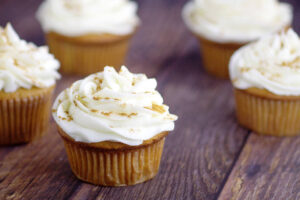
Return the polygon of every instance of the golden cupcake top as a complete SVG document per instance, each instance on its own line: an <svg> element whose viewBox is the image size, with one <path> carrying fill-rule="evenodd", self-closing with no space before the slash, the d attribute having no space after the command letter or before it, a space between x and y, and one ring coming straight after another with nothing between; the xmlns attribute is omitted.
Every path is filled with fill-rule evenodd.
<svg viewBox="0 0 300 200"><path fill-rule="evenodd" d="M235 52L231 59L229 67L230 71L230 76L234 86L239 89L257 88L261 89L265 89L274 94L281 95L293 95L300 96L300 40L298 34L291 29L280 33L266 36L262 38L258 41L245 46Z"/></svg>
<svg viewBox="0 0 300 200"><path fill-rule="evenodd" d="M68 36L79 36L89 34L103 34L126 35L133 33L139 23L139 19L137 15L137 3L133 1L125 0L52 0L45 0L38 9L37 17L41 24L44 31L47 32L53 32Z"/></svg>
<svg viewBox="0 0 300 200"><path fill-rule="evenodd" d="M182 14L186 24L193 32L213 41L226 43L227 42L241 43L248 42L255 40L266 34L279 31L289 26L291 23L293 15L292 8L289 4L281 2L277 0L190 0L184 7Z"/></svg>
<svg viewBox="0 0 300 200"><path fill-rule="evenodd" d="M44 88L54 85L56 81L60 76L57 71L60 65L53 55L49 53L47 46L38 47L34 44L21 39L10 24L8 23L5 28L0 27L0 90L4 90L6 92L13 92L20 88L24 88L29 89L33 87Z"/></svg>
<svg viewBox="0 0 300 200"><path fill-rule="evenodd" d="M77 141L91 143L106 141L115 141L130 145L138 145L142 144L144 140L147 140L165 131L170 131L174 129L174 122L178 117L169 113L169 107L163 103L163 98L156 89L157 83L155 79L149 79L143 74L132 74L124 65L118 73L113 67L105 67L103 72L93 74L72 84L72 86L61 93L57 98L53 107L53 116L59 126L70 136Z"/></svg>

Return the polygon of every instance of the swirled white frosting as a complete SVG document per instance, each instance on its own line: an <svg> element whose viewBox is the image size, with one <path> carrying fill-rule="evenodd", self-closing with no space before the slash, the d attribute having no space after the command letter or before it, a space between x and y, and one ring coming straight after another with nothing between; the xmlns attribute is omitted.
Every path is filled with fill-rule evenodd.
<svg viewBox="0 0 300 200"><path fill-rule="evenodd" d="M297 34L291 29L286 32L282 32L278 34L266 36L262 38L258 41L245 46L235 52L230 61L229 72L230 70L230 76L234 86L240 89L245 89L254 87L256 88L265 89L277 95L293 95L297 96L300 95L300 40Z"/></svg>
<svg viewBox="0 0 300 200"><path fill-rule="evenodd" d="M277 32L291 24L292 18L292 8L289 4L277 2L279 0L194 0L187 3L184 7L182 14L186 25L195 33L210 40L222 43L231 42L246 43L257 39L266 34Z"/></svg>
<svg viewBox="0 0 300 200"><path fill-rule="evenodd" d="M58 61L48 51L48 47L38 47L31 43L21 40L10 24L6 24L8 25L4 28L0 27L0 90L4 90L6 92L15 92L19 88L24 88L29 89L34 86L40 88L45 88L54 85L56 81L60 76L57 71L60 65Z"/></svg>
<svg viewBox="0 0 300 200"><path fill-rule="evenodd" d="M57 98L53 107L53 116L59 126L70 136L77 141L91 143L106 141L114 141L123 143L129 145L140 145L145 140L147 140L164 131L170 131L174 129L174 122L178 117L169 113L168 106L163 104L163 99L159 93L155 89L157 84L155 79L149 79L143 74L131 74L124 65L118 74L113 67L105 67L103 72L93 74L72 84L72 86L61 93Z"/></svg>
<svg viewBox="0 0 300 200"><path fill-rule="evenodd" d="M44 31L48 32L52 31L67 36L78 36L86 34L101 34L106 33L120 35L126 35L132 33L135 29L139 22L136 12L137 12L137 5L135 2L127 0L45 0L38 9L37 17L41 24Z"/></svg>

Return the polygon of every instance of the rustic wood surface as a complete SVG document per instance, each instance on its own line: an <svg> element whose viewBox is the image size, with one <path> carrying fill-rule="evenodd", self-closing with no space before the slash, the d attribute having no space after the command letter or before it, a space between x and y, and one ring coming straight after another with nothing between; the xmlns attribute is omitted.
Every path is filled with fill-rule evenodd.
<svg viewBox="0 0 300 200"><path fill-rule="evenodd" d="M242 128L237 124L234 114L234 103L231 85L229 81L215 79L205 73L201 65L201 59L196 41L185 27L181 19L181 9L186 0L139 0L139 13L142 23L132 42L126 64L132 71L145 73L150 77L156 77L158 81L158 87L171 111L179 116L175 130L167 137L159 174L152 180L135 186L115 188L95 186L81 182L72 174L63 145L62 141L56 131L55 123L51 119L49 131L46 136L30 144L25 145L0 148L0 199L108 199L213 199L283 199L300 199L300 137L286 138L263 137ZM24 39L40 44L44 43L43 35L34 14L41 0L0 0L0 25L5 25L9 20ZM80 77L70 76L65 76L57 84L56 95ZM296 0L289 0L295 7L294 27L300 34L300 2Z"/></svg>

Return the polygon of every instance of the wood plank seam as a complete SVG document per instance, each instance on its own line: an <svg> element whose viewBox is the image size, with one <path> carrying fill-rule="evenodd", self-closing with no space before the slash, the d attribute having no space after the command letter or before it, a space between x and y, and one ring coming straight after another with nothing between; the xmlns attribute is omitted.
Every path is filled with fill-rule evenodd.
<svg viewBox="0 0 300 200"><path fill-rule="evenodd" d="M223 200L218 198L220 197L220 196L233 170L239 159L244 148L247 143L248 139L249 138L251 134L253 134L249 129L248 132L246 136L243 141L242 145L235 158L234 159L234 160L227 174L226 175L226 176L221 184L220 188L216 195L218 200Z"/></svg>

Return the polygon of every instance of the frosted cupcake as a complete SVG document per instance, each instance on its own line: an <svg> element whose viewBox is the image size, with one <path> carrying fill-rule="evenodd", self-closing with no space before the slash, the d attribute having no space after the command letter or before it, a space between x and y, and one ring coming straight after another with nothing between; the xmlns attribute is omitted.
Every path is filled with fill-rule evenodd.
<svg viewBox="0 0 300 200"><path fill-rule="evenodd" d="M113 67L105 67L103 72L93 74L72 84L71 87L62 92L57 98L53 107L53 116L58 126L58 130L64 141L70 164L73 172L80 179L97 185L114 186L120 186L131 185L143 182L152 178L157 174L159 167L165 139L169 131L174 130L174 122L178 117L169 113L168 106L163 104L163 99L159 93L155 90L157 84L155 79L149 79L143 74L131 74L124 65L118 74Z"/></svg>
<svg viewBox="0 0 300 200"><path fill-rule="evenodd" d="M41 24L43 29L46 34L46 39L51 52L61 61L61 71L66 73L85 74L85 75L96 72L102 71L104 66L111 65L119 69L124 60L128 47L130 39L133 35L139 23L137 15L137 3L127 0L73 0L45 0L41 5L37 13L37 17Z"/></svg>
<svg viewBox="0 0 300 200"><path fill-rule="evenodd" d="M184 7L182 14L187 27L195 34L199 41L202 51L202 57L204 66L207 72L221 78L229 78L228 67L229 60L232 55L237 49L250 42L254 41L267 34L277 32L290 26L292 19L292 7L285 3L281 3L276 0L199 0L194 0L187 3Z"/></svg>
<svg viewBox="0 0 300 200"><path fill-rule="evenodd" d="M52 94L54 89L56 80L60 77L57 71L59 67L59 63L48 51L48 47L38 47L31 43L21 40L10 24L4 28L0 27L0 144L3 145L29 142L39 137L45 133L47 129L49 121Z"/></svg>
<svg viewBox="0 0 300 200"><path fill-rule="evenodd" d="M230 61L230 76L235 89L236 109L238 121L244 126L260 134L264 134L278 136L291 136L300 134L300 44L300 40L296 33L291 28L286 32L282 32L279 34L267 36L256 42L248 45L235 52Z"/></svg>

